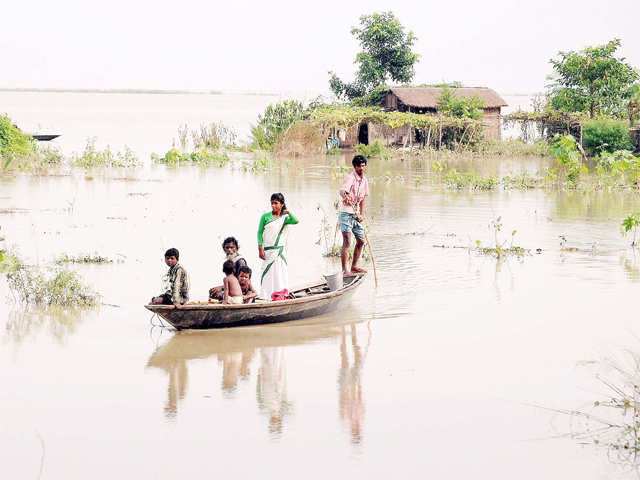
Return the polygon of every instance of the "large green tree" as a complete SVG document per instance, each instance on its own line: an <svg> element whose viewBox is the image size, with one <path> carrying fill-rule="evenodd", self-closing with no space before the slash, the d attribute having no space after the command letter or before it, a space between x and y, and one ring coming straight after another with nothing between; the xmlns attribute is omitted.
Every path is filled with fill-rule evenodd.
<svg viewBox="0 0 640 480"><path fill-rule="evenodd" d="M354 63L358 66L355 81L350 83L343 82L334 72L329 72L331 89L338 98L351 99L361 97L371 92L375 87L383 85L388 81L400 83L409 83L414 77L414 65L418 59L418 55L412 52L411 48L416 39L412 31L405 32L404 28L391 11L360 16L359 27L352 28L351 33L359 40L362 50L357 55Z"/></svg>
<svg viewBox="0 0 640 480"><path fill-rule="evenodd" d="M589 112L591 118L598 113L619 117L624 115L630 87L639 77L638 72L622 58L617 58L615 54L621 43L619 39L614 39L606 44L593 47L588 47L580 51L560 51L557 59L550 60L555 72L550 78L552 82L548 85L552 108L556 110L575 112Z"/></svg>

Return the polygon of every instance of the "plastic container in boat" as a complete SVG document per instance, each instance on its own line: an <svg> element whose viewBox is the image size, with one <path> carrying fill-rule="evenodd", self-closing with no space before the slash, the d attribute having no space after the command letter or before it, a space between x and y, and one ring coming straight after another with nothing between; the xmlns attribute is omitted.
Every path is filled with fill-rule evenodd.
<svg viewBox="0 0 640 480"><path fill-rule="evenodd" d="M324 275L324 277L330 290L335 291L341 289L343 286L343 276L342 272L340 272L330 275Z"/></svg>

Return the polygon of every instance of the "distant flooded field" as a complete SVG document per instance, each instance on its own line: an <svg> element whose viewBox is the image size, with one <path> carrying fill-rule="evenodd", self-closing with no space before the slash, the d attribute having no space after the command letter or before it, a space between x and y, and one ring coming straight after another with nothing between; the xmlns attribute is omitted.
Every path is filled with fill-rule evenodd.
<svg viewBox="0 0 640 480"><path fill-rule="evenodd" d="M593 361L639 350L636 300L640 277L640 255L620 233L621 218L640 209L637 191L566 191L550 189L475 191L446 189L428 159L371 160L368 169L372 194L366 208L380 282L376 290L371 274L347 310L287 324L212 331L177 332L161 328L142 305L160 291L164 250L176 246L191 277L192 298L205 300L209 287L222 283L222 239L234 234L250 266L259 272L256 232L260 215L269 209L269 194L280 190L301 223L291 229L287 258L292 285L307 282L339 268L338 260L321 255L336 226L333 204L351 156L280 158L263 173L241 168L255 157L233 152L230 164L220 168L146 166L139 169L103 171L74 170L40 176L19 174L0 178L0 223L7 245L29 263L47 266L60 257L100 256L113 261L95 264L69 263L102 297L103 305L92 309L27 308L15 302L3 277L0 286L0 366L0 447L3 469L12 478L175 478L280 476L314 478L417 476L421 474L447 478L624 478L635 474L635 460L614 459L588 437L571 438L574 426L558 410L585 409L608 394L593 372ZM487 176L541 171L549 161L543 158L474 157L448 160L460 170ZM142 142L129 145L139 153L168 148L176 125L160 127L146 109L133 108ZM500 259L469 250L478 244L491 245L497 233L499 241L529 249L530 255ZM113 145L129 143L120 126L95 133ZM82 145L81 134L64 132ZM143 133L167 131L162 139ZM46 104L48 118L55 116L51 104Z"/></svg>

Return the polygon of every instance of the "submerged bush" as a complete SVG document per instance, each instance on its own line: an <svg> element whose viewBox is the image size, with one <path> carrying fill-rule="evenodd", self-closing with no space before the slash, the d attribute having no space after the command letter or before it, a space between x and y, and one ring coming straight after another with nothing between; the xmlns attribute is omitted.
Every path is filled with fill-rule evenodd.
<svg viewBox="0 0 640 480"><path fill-rule="evenodd" d="M476 176L473 172L461 173L454 168L448 171L444 177L444 182L447 187L460 190L466 188L474 190L492 190L498 186L499 182L497 178L493 176L484 177Z"/></svg>
<svg viewBox="0 0 640 480"><path fill-rule="evenodd" d="M32 154L35 150L35 141L31 136L23 133L16 127L6 115L0 115L0 158L5 169L15 156L24 156Z"/></svg>
<svg viewBox="0 0 640 480"><path fill-rule="evenodd" d="M125 146L123 152L119 152L113 153L108 145L104 150L97 149L95 145L96 137L87 140L87 143L83 152L79 156L76 152L71 160L71 166L75 166L82 167L86 169L97 167L125 168L141 166L141 163L129 147Z"/></svg>
<svg viewBox="0 0 640 480"><path fill-rule="evenodd" d="M29 304L40 305L85 306L96 306L99 302L99 295L83 284L81 277L73 271L59 267L44 271L38 267L25 265L18 257L12 255L5 258L3 265L10 289L17 297L19 301Z"/></svg>
<svg viewBox="0 0 640 480"><path fill-rule="evenodd" d="M368 145L358 144L354 147L357 153L364 156L368 158L375 157L389 158L392 156L391 151L382 144L380 140L376 140Z"/></svg>
<svg viewBox="0 0 640 480"><path fill-rule="evenodd" d="M258 120L256 125L251 126L252 147L256 149L267 150L272 150L283 133L295 122L302 119L305 109L301 102L294 100L285 100L278 103L268 105L263 113L258 116Z"/></svg>
<svg viewBox="0 0 640 480"><path fill-rule="evenodd" d="M152 160L156 163L174 167L183 164L192 164L204 166L214 165L220 167L225 166L230 160L229 155L225 152L214 152L204 149L199 150L195 152L189 153L182 152L173 147L162 157L156 154L152 154Z"/></svg>
<svg viewBox="0 0 640 480"><path fill-rule="evenodd" d="M628 123L624 121L607 118L588 120L583 123L583 145L593 156L604 151L612 153L617 150L633 150L634 146L629 131Z"/></svg>

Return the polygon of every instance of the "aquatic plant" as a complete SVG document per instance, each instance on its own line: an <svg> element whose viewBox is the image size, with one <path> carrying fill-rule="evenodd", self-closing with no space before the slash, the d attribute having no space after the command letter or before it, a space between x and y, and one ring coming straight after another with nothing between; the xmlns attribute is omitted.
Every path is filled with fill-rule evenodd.
<svg viewBox="0 0 640 480"><path fill-rule="evenodd" d="M637 244L637 231L640 224L640 212L636 212L631 214L624 218L621 224L621 228L622 234L626 236L630 232L632 232L633 236L631 245L635 247Z"/></svg>
<svg viewBox="0 0 640 480"><path fill-rule="evenodd" d="M503 225L501 215L490 221L489 228L493 230L494 238L494 246L490 247L484 247L480 240L476 240L476 246L474 250L480 254L494 256L498 259L501 259L508 256L515 256L521 258L527 255L530 255L530 250L513 244L517 230L511 231L510 243L508 247L505 246L506 241L500 241L499 237L499 233L502 229Z"/></svg>
<svg viewBox="0 0 640 480"><path fill-rule="evenodd" d="M95 148L96 138L93 137L88 139L83 152L79 154L74 153L70 163L73 166L81 167L87 169L98 167L115 168L128 168L140 166L141 162L129 147L125 146L123 152L119 152L113 153L108 145L102 150Z"/></svg>

